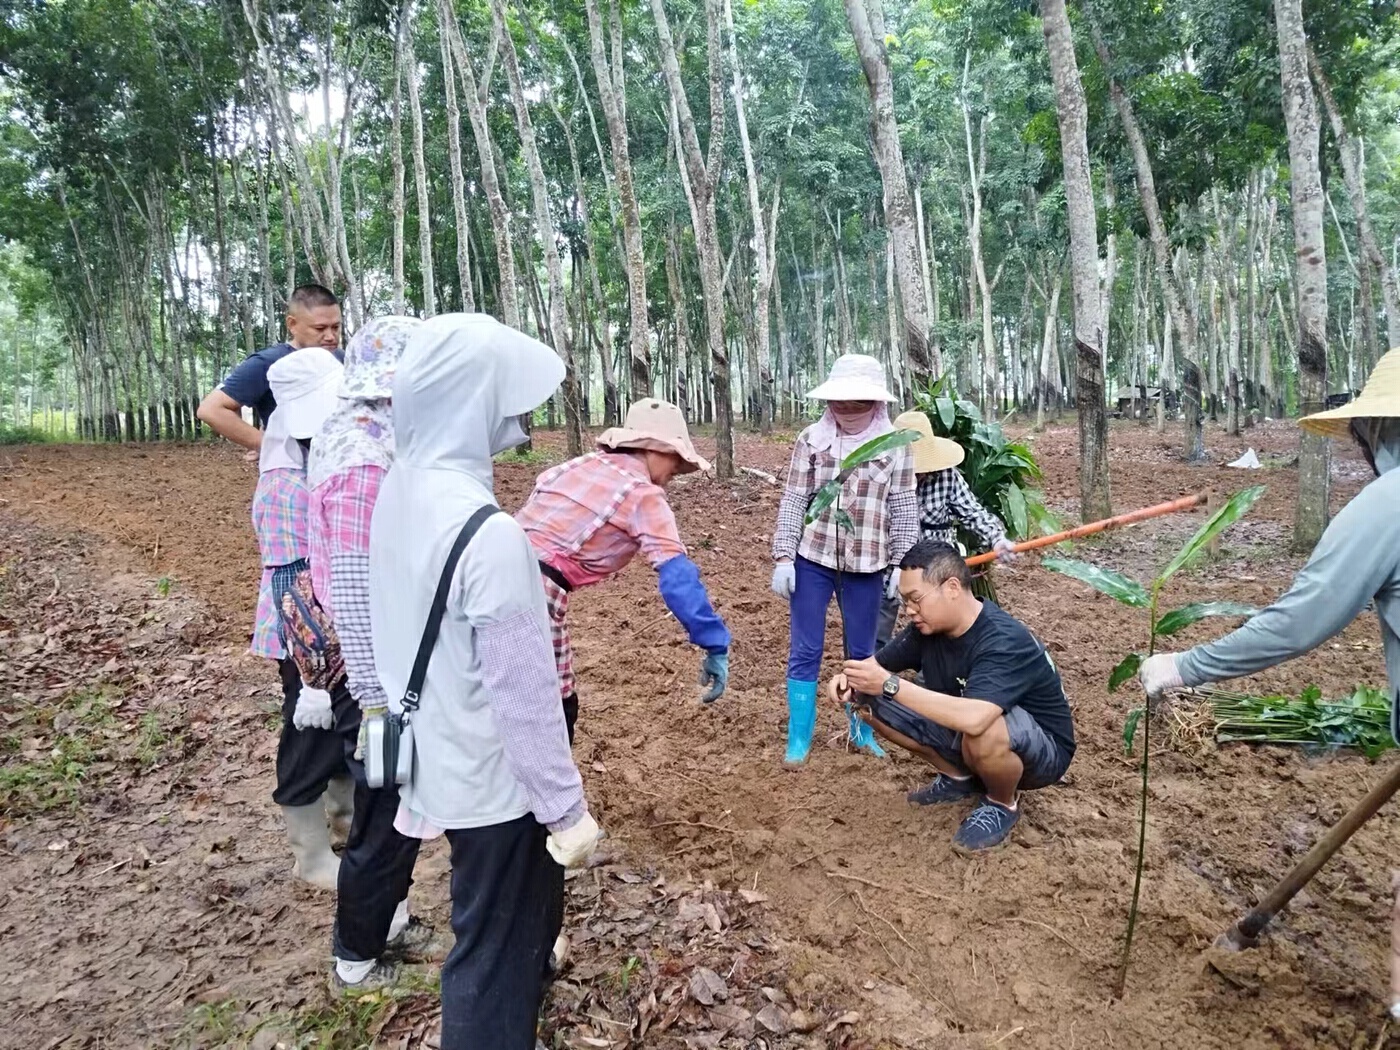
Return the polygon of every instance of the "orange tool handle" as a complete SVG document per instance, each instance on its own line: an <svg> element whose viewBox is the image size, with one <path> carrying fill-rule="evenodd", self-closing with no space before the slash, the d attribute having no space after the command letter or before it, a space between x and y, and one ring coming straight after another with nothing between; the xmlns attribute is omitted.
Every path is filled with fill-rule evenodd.
<svg viewBox="0 0 1400 1050"><path fill-rule="evenodd" d="M1018 553L1049 546L1178 511L1187 510L1205 503L1208 499L1204 492L1113 517L1085 524L1075 528L1050 535L1021 542L1014 545L1013 550ZM993 561L997 556L993 551L966 558L967 566L976 567Z"/></svg>

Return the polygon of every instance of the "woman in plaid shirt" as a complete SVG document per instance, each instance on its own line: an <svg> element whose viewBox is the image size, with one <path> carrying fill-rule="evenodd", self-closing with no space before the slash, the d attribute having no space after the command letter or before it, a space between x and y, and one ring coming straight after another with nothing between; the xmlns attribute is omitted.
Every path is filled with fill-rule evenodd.
<svg viewBox="0 0 1400 1050"><path fill-rule="evenodd" d="M790 602L790 647L787 671L788 729L785 763L793 767L807 762L815 729L817 680L824 647L826 612L838 583L847 659L861 659L873 655L880 602L898 581L885 582L886 567L896 565L918 538L918 513L912 460L908 448L897 448L853 470L843 485L838 508L850 519L838 525L835 503L808 526L803 521L816 491L839 475L842 459L866 442L893 430L886 405L896 399L886 390L884 369L874 357L849 353L836 360L828 380L807 396L828 402L821 419L801 432L794 449L773 540L773 591ZM874 754L883 754L867 725L852 717L851 741Z"/></svg>
<svg viewBox="0 0 1400 1050"><path fill-rule="evenodd" d="M954 441L934 436L929 418L923 412L911 411L896 417L894 428L912 430L920 435L912 447L919 513L920 539L938 541L956 547L959 525L978 536L988 550L996 551L999 561L1008 562L1015 559L1014 545L1007 539L1002 521L979 502L957 468L965 456L964 449ZM888 598L882 603L877 634L877 650L891 639L902 604L897 596Z"/></svg>
<svg viewBox="0 0 1400 1050"><path fill-rule="evenodd" d="M664 490L675 476L710 467L692 445L682 412L673 404L650 397L631 406L623 427L610 429L598 437L599 450L555 467L540 476L528 501L516 515L538 558L550 616L555 656L570 741L579 712L567 613L573 590L604 581L621 571L640 550L657 571L661 598L685 629L691 643L705 650L699 684L710 687L701 699L708 703L720 698L727 685L730 632L711 604L697 567L687 554Z"/></svg>

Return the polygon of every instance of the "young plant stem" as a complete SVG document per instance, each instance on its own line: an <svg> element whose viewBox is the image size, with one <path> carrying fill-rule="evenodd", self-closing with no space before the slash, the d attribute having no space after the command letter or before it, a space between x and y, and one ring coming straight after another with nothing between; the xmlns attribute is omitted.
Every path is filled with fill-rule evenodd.
<svg viewBox="0 0 1400 1050"><path fill-rule="evenodd" d="M1142 736L1141 787L1139 814L1139 831L1134 883L1123 952L1116 983L1115 998L1121 999L1124 994L1133 940L1138 917L1140 894L1145 853L1145 842L1148 800L1150 748L1151 698L1147 697L1141 721ZM1160 580L1153 585L1149 609L1150 634L1147 654L1149 658L1154 654L1157 622L1157 607L1161 584Z"/></svg>

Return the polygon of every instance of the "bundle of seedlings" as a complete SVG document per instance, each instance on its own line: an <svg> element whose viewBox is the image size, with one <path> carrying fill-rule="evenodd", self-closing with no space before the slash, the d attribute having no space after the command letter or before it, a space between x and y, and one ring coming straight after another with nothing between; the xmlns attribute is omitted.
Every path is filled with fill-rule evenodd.
<svg viewBox="0 0 1400 1050"><path fill-rule="evenodd" d="M1390 706L1386 691L1360 684L1343 699L1325 700L1319 687L1311 684L1296 697L1277 695L1255 696L1215 687L1196 690L1178 700L1173 706L1173 736L1187 743L1207 735L1218 743L1244 743L1356 749L1373 759L1395 746L1390 727Z"/></svg>

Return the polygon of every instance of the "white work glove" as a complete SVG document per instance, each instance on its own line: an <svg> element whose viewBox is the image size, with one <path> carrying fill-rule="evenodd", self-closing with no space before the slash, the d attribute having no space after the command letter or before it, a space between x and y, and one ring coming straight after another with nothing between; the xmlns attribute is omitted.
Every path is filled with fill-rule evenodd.
<svg viewBox="0 0 1400 1050"><path fill-rule="evenodd" d="M899 586L899 570L896 568L890 570L885 592L887 600L896 600L900 597Z"/></svg>
<svg viewBox="0 0 1400 1050"><path fill-rule="evenodd" d="M584 815L570 827L561 831L550 833L547 839L547 849L553 859L564 868L576 868L582 866L592 854L601 835L601 829L592 815L585 811Z"/></svg>
<svg viewBox="0 0 1400 1050"><path fill-rule="evenodd" d="M1009 564L1015 561L1018 556L1013 542L1004 536L993 544L992 550L996 555L997 561L1002 564Z"/></svg>
<svg viewBox="0 0 1400 1050"><path fill-rule="evenodd" d="M303 685L298 698L292 719L294 727L298 730L313 728L328 730L334 725L331 697L328 691L310 688Z"/></svg>
<svg viewBox="0 0 1400 1050"><path fill-rule="evenodd" d="M790 562L780 562L775 565L771 584L771 588L775 594L786 600L790 599L795 591L796 584L795 565Z"/></svg>
<svg viewBox="0 0 1400 1050"><path fill-rule="evenodd" d="M1184 688L1184 683L1177 669L1176 655L1169 654L1157 654L1147 658L1142 664L1139 670L1139 677L1145 691L1150 698L1155 698L1170 690Z"/></svg>

